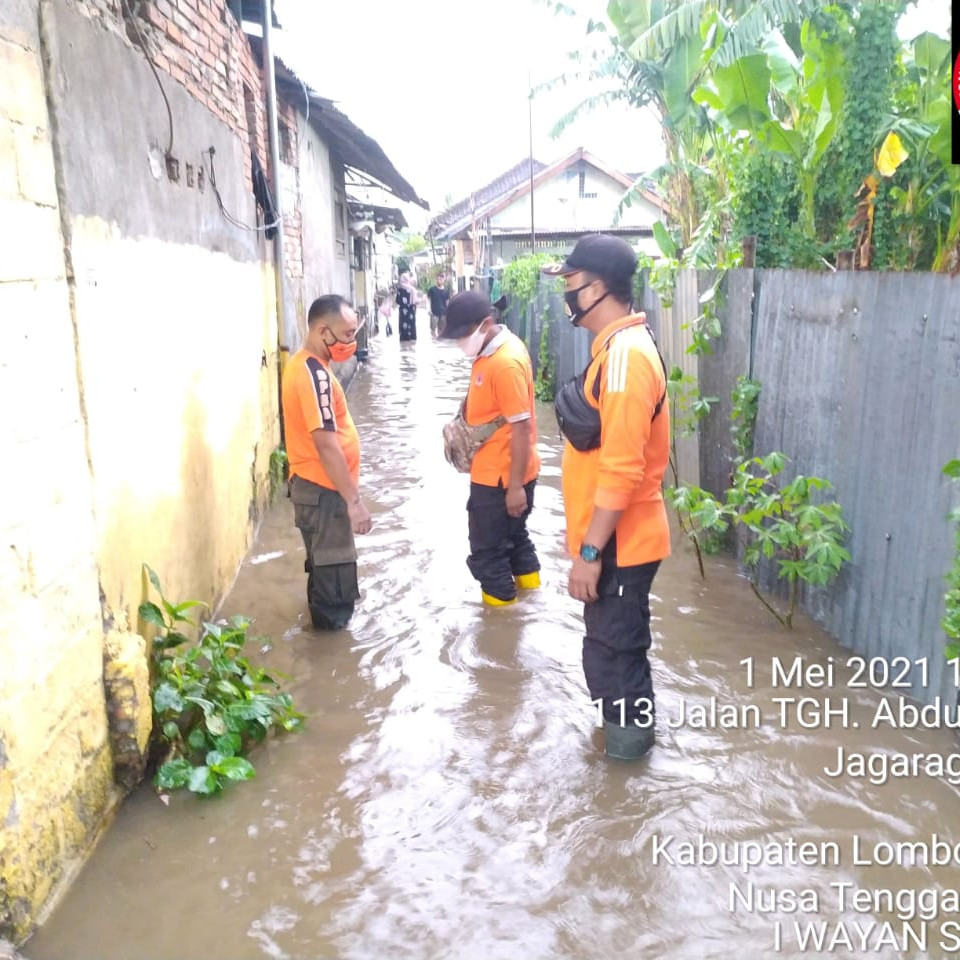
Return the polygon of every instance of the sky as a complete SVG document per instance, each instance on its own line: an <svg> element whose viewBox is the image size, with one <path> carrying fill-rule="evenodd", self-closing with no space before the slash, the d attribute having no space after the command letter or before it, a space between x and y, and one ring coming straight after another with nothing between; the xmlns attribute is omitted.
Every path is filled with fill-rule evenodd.
<svg viewBox="0 0 960 960"><path fill-rule="evenodd" d="M528 76L534 87L571 71L568 52L584 45L587 17L604 18L606 0L566 0L578 10L577 18L555 13L543 0L352 0L336 3L324 0L273 0L283 29L276 34L276 52L321 96L337 101L339 108L382 147L401 174L430 205L430 214L403 206L412 227L423 230L429 217L441 211L448 196L457 201L529 156L530 112L532 116L534 158L547 164L582 146L611 166L629 174L654 169L663 159L659 126L653 114L615 105L583 115L556 140L549 133L559 117L590 93L590 88L574 82L528 99ZM928 28L945 36L950 22L948 0L918 0L901 21L899 35L907 39Z"/></svg>

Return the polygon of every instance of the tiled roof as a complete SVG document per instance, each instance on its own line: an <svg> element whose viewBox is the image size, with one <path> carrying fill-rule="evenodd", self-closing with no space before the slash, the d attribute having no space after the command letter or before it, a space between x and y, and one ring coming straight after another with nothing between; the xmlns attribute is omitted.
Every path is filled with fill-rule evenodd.
<svg viewBox="0 0 960 960"><path fill-rule="evenodd" d="M530 177L531 159L524 159L485 186L438 214L429 224L428 233L435 235L451 224L469 216L472 207L478 211L510 192ZM547 165L533 159L532 163L534 175L545 169Z"/></svg>

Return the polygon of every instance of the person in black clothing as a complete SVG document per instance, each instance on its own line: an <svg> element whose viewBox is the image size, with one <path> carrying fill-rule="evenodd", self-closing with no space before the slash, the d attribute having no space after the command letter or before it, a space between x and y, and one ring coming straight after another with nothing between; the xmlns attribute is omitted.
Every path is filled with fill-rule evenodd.
<svg viewBox="0 0 960 960"><path fill-rule="evenodd" d="M416 320L417 292L410 273L403 273L400 278L400 282L397 289L396 302L399 307L399 341L407 341L416 340Z"/></svg>
<svg viewBox="0 0 960 960"><path fill-rule="evenodd" d="M430 302L431 322L430 320L431 332L434 335L442 334L443 326L445 322L446 308L450 295L445 282L445 274L442 272L437 275L435 284L429 288L428 295Z"/></svg>

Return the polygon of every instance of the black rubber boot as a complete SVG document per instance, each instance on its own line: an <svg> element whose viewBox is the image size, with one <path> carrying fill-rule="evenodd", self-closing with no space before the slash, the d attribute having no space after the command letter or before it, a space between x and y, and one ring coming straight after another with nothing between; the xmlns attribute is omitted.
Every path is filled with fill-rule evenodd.
<svg viewBox="0 0 960 960"><path fill-rule="evenodd" d="M653 727L642 729L635 726L621 726L610 721L605 721L604 728L606 741L605 750L607 756L614 759L625 760L636 760L642 758L654 746L655 734Z"/></svg>

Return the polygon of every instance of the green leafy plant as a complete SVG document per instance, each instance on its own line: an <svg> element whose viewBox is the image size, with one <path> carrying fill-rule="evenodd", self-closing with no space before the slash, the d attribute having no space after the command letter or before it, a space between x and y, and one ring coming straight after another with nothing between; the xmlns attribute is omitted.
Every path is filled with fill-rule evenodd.
<svg viewBox="0 0 960 960"><path fill-rule="evenodd" d="M526 341L526 328L529 308L539 289L541 266L556 259L556 256L548 253L539 253L517 258L503 268L501 283L501 291L508 296L511 302L511 308L515 305L519 306L520 314L518 326L519 336Z"/></svg>
<svg viewBox="0 0 960 960"><path fill-rule="evenodd" d="M285 449L281 446L275 449L270 455L269 466L270 500L273 500L278 492L286 481L288 468L288 458Z"/></svg>
<svg viewBox="0 0 960 960"><path fill-rule="evenodd" d="M737 465L732 487L726 493L727 506L734 510L735 522L748 530L743 560L750 573L751 588L761 602L784 627L791 628L798 600L800 582L816 586L827 586L851 557L842 544L849 528L843 518L841 505L835 501L816 504L811 500L816 491L828 491L833 488L827 480L800 475L781 487L778 479L788 461L781 452L773 452L764 457L754 457ZM789 583L788 608L783 613L761 594L758 583L761 557L776 561L778 578Z"/></svg>
<svg viewBox="0 0 960 960"><path fill-rule="evenodd" d="M553 356L550 349L548 311L543 310L540 336L537 374L534 386L536 399L542 402L554 402L556 391L556 379Z"/></svg>
<svg viewBox="0 0 960 960"><path fill-rule="evenodd" d="M402 243L402 252L405 254L416 254L424 250L428 245L426 238L422 235L417 233L403 234Z"/></svg>
<svg viewBox="0 0 960 960"><path fill-rule="evenodd" d="M689 538L694 548L701 577L706 577L702 556L704 549L713 552L716 546L712 541L708 549L701 535L708 530L720 535L723 531L713 524L702 524L698 521L707 515L701 512L708 494L699 488L682 485L679 473L678 440L692 435L696 432L699 421L705 417L718 398L701 396L696 379L683 371L680 367L674 365L668 373L667 388L670 412L670 447L668 461L674 484L666 489L667 500L675 510L681 531Z"/></svg>
<svg viewBox="0 0 960 960"><path fill-rule="evenodd" d="M702 554L718 552L722 544L724 536L730 528L733 510L698 486L682 485L667 488L665 494L668 504L675 510L681 528L694 547L701 579L705 579L705 571Z"/></svg>
<svg viewBox="0 0 960 960"><path fill-rule="evenodd" d="M188 612L205 604L192 600L173 605L163 595L158 575L148 566L143 565L161 603L145 602L139 606L140 620L157 628L151 653L154 733L162 757L153 782L162 789L188 788L192 792L208 795L219 792L228 781L248 780L256 774L253 765L243 756L253 744L263 740L271 729L296 730L302 726L303 716L294 709L290 694L282 691L279 682L260 668L254 667L242 653L252 621L240 615L218 623L203 622L196 643L181 631L196 627Z"/></svg>
<svg viewBox="0 0 960 960"><path fill-rule="evenodd" d="M739 464L752 453L754 430L762 386L760 382L745 376L739 375L731 395L732 406L730 432L732 436L735 453L734 464Z"/></svg>
<svg viewBox="0 0 960 960"><path fill-rule="evenodd" d="M953 508L948 517L954 526L956 553L951 568L946 577L948 589L945 595L945 614L941 624L949 640L946 650L948 660L960 656L960 506ZM947 463L943 469L943 473L956 483L960 483L960 459L954 459Z"/></svg>
<svg viewBox="0 0 960 960"><path fill-rule="evenodd" d="M677 444L678 439L691 436L696 432L698 423L709 413L712 405L718 402L718 397L705 397L700 394L696 378L686 373L677 365L670 369L667 380L667 389L671 418L670 423L671 429L669 463L675 485L680 485Z"/></svg>
<svg viewBox="0 0 960 960"><path fill-rule="evenodd" d="M419 271L417 284L419 289L425 293L436 284L438 276L442 273L449 277L451 271L442 263L430 265Z"/></svg>

